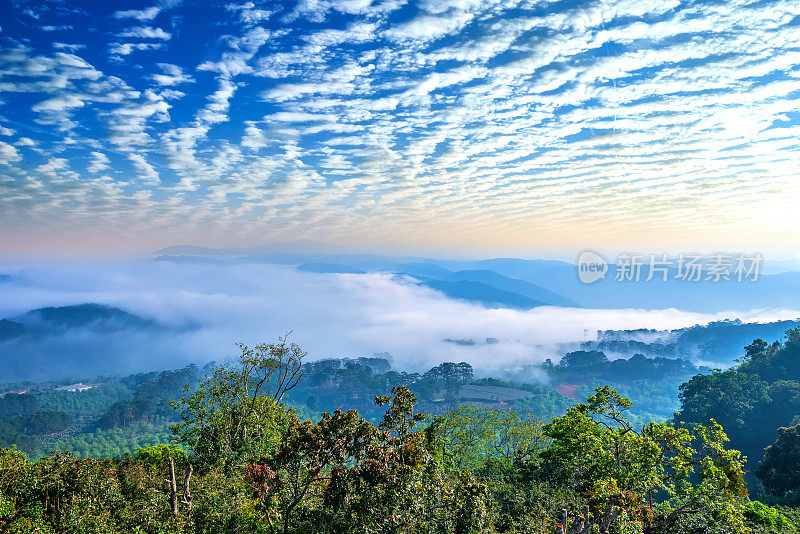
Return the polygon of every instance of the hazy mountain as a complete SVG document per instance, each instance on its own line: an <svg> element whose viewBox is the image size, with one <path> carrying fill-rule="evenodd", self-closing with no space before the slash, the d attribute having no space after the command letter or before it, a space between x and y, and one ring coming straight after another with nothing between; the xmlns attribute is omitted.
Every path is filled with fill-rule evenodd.
<svg viewBox="0 0 800 534"><path fill-rule="evenodd" d="M440 264L455 270L489 270L510 278L522 280L537 284L554 276L560 276L569 272L577 282L576 269L574 264L562 261L537 259L533 260L514 258L495 258L471 261L447 261Z"/></svg>
<svg viewBox="0 0 800 534"><path fill-rule="evenodd" d="M103 373L115 373L145 369L160 365L168 366L172 363L160 353L165 337L180 334L154 321L111 306L87 303L79 305L36 309L14 317L0 320L0 381L95 375Z"/></svg>
<svg viewBox="0 0 800 534"><path fill-rule="evenodd" d="M800 302L800 272L793 271L762 275L757 282L686 282L675 279L675 270L670 271L668 281L663 283L659 277L647 283L647 266L643 267L641 282L619 282L615 280L617 266L612 264L605 279L589 285L579 282L576 265L567 262L551 260L529 260L517 258L498 258L479 260L456 260L387 256L378 254L276 252L235 255L263 249L206 249L194 247L195 251L210 251L208 256L159 257L159 260L181 262L205 262L270 263L299 266L305 264L337 264L334 270L323 269L317 272L380 272L409 275L425 282L437 280L445 282L470 281L484 284L498 290L549 305L607 309L624 308L660 309L672 308L697 312L744 311L763 308L796 308ZM456 297L482 303L487 302L483 291L456 290L448 286L447 294L460 295ZM169 247L161 251L181 252L181 247ZM502 301L528 302L507 296ZM301 249L302 242L285 248Z"/></svg>
<svg viewBox="0 0 800 534"><path fill-rule="evenodd" d="M420 284L442 293L451 298L465 300L472 302L479 303L488 307L505 307L524 310L547 304L515 293L501 290L484 283L472 281L453 281L433 280Z"/></svg>
<svg viewBox="0 0 800 534"><path fill-rule="evenodd" d="M489 270L462 270L445 275L447 280L454 281L466 281L479 282L507 292L517 294L551 306L572 307L579 306L573 301L563 297L538 285L505 276Z"/></svg>
<svg viewBox="0 0 800 534"><path fill-rule="evenodd" d="M236 257L210 257L199 255L161 255L155 257L153 261L177 263L191 263L206 264L225 265L233 263L236 261Z"/></svg>
<svg viewBox="0 0 800 534"><path fill-rule="evenodd" d="M406 274L417 277L436 279L447 279L454 272L432 262L412 262L410 263L403 263L386 266L384 270L398 274Z"/></svg>
<svg viewBox="0 0 800 534"><path fill-rule="evenodd" d="M763 308L797 308L800 301L800 272L794 271L762 275L757 282L731 280L718 282L709 281L691 282L677 280L675 269L670 270L667 283L658 276L647 283L648 266L643 267L640 282L618 282L615 278L618 266L611 264L606 278L590 285L582 284L578 278L576 266L567 262L505 258L476 261L471 264L483 266L494 272L540 286L587 308L629 308L660 309L671 308L700 312L741 311ZM451 262L442 265L455 265Z"/></svg>
<svg viewBox="0 0 800 534"><path fill-rule="evenodd" d="M241 251L253 249L204 249L200 247L169 247L158 252L193 252L212 251L211 256L195 255L159 256L155 260L182 263L272 263L286 265L296 265L298 270L307 272L363 274L369 272L380 272L414 277L451 297L494 307L506 303L512 308L523 309L544 305L570 307L580 306L573 300L562 296L539 285L506 276L487 269L453 271L444 266L466 266L496 264L501 265L516 265L516 269L505 269L511 272L525 272L524 266L535 266L530 272L545 272L553 268L563 266L563 262L517 260L489 260L477 262L460 262L445 260L406 261L419 258L394 257L371 254L341 254L263 253L225 257L221 251Z"/></svg>
<svg viewBox="0 0 800 534"><path fill-rule="evenodd" d="M366 271L357 268L335 263L314 262L312 263L305 263L298 266L297 269L301 271L317 273L350 274L365 274Z"/></svg>
<svg viewBox="0 0 800 534"><path fill-rule="evenodd" d="M757 282L744 281L740 283L734 280L715 282L711 281L689 282L675 279L675 271L670 272L667 283L658 277L648 282L645 268L640 282L620 282L615 280L617 266L611 265L606 279L590 285L583 284L577 279L575 267L550 271L545 278L531 276L523 278L578 302L587 308L633 308L656 309L672 308L701 312L739 311L763 308L797 308L800 301L800 272L789 272L773 275L762 275Z"/></svg>
<svg viewBox="0 0 800 534"><path fill-rule="evenodd" d="M98 304L88 303L77 305L58 307L49 307L32 310L12 319L25 325L26 331L33 331L38 333L51 331L56 329L79 328L90 328L111 331L116 330L154 328L158 327L157 323L130 313L115 307Z"/></svg>
<svg viewBox="0 0 800 534"><path fill-rule="evenodd" d="M580 344L580 349L601 351L612 357L630 357L637 353L650 357L680 358L726 366L743 356L745 346L760 338L770 344L784 339L786 330L800 327L800 319L791 321L779 321L764 323L746 323L739 320L724 320L685 328L659 331L642 329L634 330L611 330L598 332L596 341L588 341ZM571 346L563 345L562 351L576 350L578 343Z"/></svg>
<svg viewBox="0 0 800 534"><path fill-rule="evenodd" d="M22 323L17 322L6 319L2 319L0 322L0 342L23 335L25 329Z"/></svg>

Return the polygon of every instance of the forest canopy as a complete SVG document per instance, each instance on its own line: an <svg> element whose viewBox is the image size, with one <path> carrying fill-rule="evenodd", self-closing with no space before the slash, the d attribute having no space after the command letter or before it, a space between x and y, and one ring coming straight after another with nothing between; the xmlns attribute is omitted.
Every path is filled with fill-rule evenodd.
<svg viewBox="0 0 800 534"><path fill-rule="evenodd" d="M751 500L745 480L745 458L730 443L722 424L713 417L701 424L688 424L682 419L637 426L630 418L632 402L610 386L598 387L585 401L574 403L557 416L542 420L527 413L462 402L435 413L419 410L419 399L407 385L396 385L371 397L375 418L365 418L356 410L336 409L311 418L285 400L302 389L307 373L335 373L343 365L321 362L305 366L303 349L283 339L251 348L242 345L239 360L225 365L138 377L132 381L138 400L150 400L161 409L158 391L172 390L182 378L203 374L175 405L179 418L172 426L172 444L152 445L115 458L83 459L61 452L32 461L13 447L0 453L0 527L7 532L425 532L457 533L500 532L582 533L597 532L687 533L702 532L794 532L794 511ZM474 381L469 366L449 363L413 380L430 383L435 397ZM775 362L794 347L791 335L785 346L750 348L735 376L744 375L764 360ZM368 371L381 366L383 381L389 371L380 361L344 363ZM38 408L25 399L7 406L10 414ZM785 491L786 482L773 481L767 489ZM58 424L59 415L40 424ZM119 403L109 413L121 413Z"/></svg>

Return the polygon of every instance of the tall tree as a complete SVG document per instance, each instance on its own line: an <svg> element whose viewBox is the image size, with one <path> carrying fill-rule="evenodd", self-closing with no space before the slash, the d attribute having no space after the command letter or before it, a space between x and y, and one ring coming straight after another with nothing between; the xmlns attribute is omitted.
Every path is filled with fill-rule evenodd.
<svg viewBox="0 0 800 534"><path fill-rule="evenodd" d="M302 378L302 361L306 354L294 343L288 344L285 336L272 344L258 344L253 349L239 343L241 354L236 362L215 367L212 374L201 380L198 389L192 395L182 398L179 404L181 421L173 427L173 432L180 441L190 446L201 463L210 464L218 461L235 462L257 457L276 447L282 434L295 418L293 412L282 407L280 403L286 393L292 390Z"/></svg>

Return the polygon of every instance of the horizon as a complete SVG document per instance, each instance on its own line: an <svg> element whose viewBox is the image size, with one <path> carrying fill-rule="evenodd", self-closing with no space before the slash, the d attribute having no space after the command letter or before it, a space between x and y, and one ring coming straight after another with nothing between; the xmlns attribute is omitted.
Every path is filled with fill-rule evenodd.
<svg viewBox="0 0 800 534"><path fill-rule="evenodd" d="M16 263L52 261L79 261L83 260L102 261L149 259L163 255L171 256L167 252L171 249L194 249L194 253L200 256L227 251L224 255L233 256L234 252L246 255L262 249L288 250L293 253L314 256L337 255L369 255L422 260L455 260L472 261L496 259L519 259L527 261L555 261L576 264L582 252L591 251L601 254L613 264L613 258L621 254L636 254L647 258L652 254L674 258L682 254L696 254L707 256L719 253L735 255L740 253L761 254L762 250L744 250L734 249L723 251L718 248L698 249L663 248L654 250L644 248L634 249L600 249L589 247L571 249L525 250L502 249L493 251L460 250L456 251L421 248L353 247L312 239L299 239L287 241L258 242L247 244L214 246L195 243L167 243L155 248L127 251L123 253L116 251L95 251L90 253L72 250L55 252L51 251L9 253L0 250L0 263ZM786 271L800 270L800 253L763 256L764 266L774 269L779 268Z"/></svg>

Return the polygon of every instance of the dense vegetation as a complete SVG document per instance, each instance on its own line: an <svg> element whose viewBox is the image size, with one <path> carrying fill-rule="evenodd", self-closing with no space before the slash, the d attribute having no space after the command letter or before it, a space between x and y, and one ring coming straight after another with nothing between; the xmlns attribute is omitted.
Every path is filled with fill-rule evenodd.
<svg viewBox="0 0 800 534"><path fill-rule="evenodd" d="M776 340L781 338L786 331L800 326L800 321L776 321L768 323L745 323L740 320L727 319L702 325L666 331L644 329L613 331L598 331L597 340L582 343L584 350L597 350L610 354L627 356L639 353L649 357L660 357L722 362L728 364L734 356L739 354L742 346L757 338Z"/></svg>
<svg viewBox="0 0 800 534"><path fill-rule="evenodd" d="M769 345L760 338L747 346L738 366L724 371L716 370L709 374L696 376L680 387L681 408L677 418L682 422L704 424L713 419L724 426L734 447L742 451L748 457L748 468L755 469L764 454L764 449L778 439L778 428L799 424L800 420L800 329L788 330L786 341Z"/></svg>
<svg viewBox="0 0 800 534"><path fill-rule="evenodd" d="M568 353L557 366L548 362L520 374L538 377L538 384L492 378L475 378L470 364L446 362L421 373L392 370L389 354L380 354L367 358L322 360L303 364L304 380L283 399L305 417L316 418L337 408L358 410L365 419L377 424L383 411L372 402L373 396L389 394L395 385L407 385L418 400L418 410L439 415L463 403L514 411L544 420L561 415L577 400L586 400L597 386L611 384L635 402L636 407L629 416L638 426L651 421L668 419L678 408L677 386L698 371L690 362L660 358L650 359L639 356L626 360L609 361L601 352L595 362L581 362L582 352ZM170 371L141 373L119 378L103 377L85 380L92 388L81 391L65 390L62 382L14 384L14 391L29 391L24 394L0 395L0 446L15 445L31 457L39 457L54 450L72 452L81 457L104 458L135 452L139 447L163 442L169 434L169 425L177 421L177 413L170 405L184 394L184 384L192 388L214 365L210 364L202 369L195 366ZM63 428L44 433L35 431L35 419L50 416L46 412L60 412L69 416ZM568 396L556 390L559 384L573 384L574 392ZM10 419L23 414L32 416L30 428L26 428L24 419Z"/></svg>
<svg viewBox="0 0 800 534"><path fill-rule="evenodd" d="M22 394L8 393L0 397L0 446L15 446L33 458L55 451L69 451L81 457L115 457L142 447L166 442L169 438L169 423L176 421L176 413L169 403L181 397L185 385L194 383L209 367L202 370L194 366L189 366L184 369L131 375L120 379L102 378L89 389L84 391L67 390L58 383L26 384Z"/></svg>
<svg viewBox="0 0 800 534"><path fill-rule="evenodd" d="M465 404L428 417L417 410L417 397L405 386L393 386L389 394L374 396L374 405L385 410L377 425L365 419L355 410L326 412L313 423L282 402L301 389L304 352L282 340L275 344L243 349L239 362L214 367L178 404L180 419L172 428L173 438L186 449L160 444L117 459L81 460L66 454L47 455L34 464L12 448L0 454L0 526L7 532L605 532L788 532L795 528L782 512L748 500L739 451L727 449L725 432L715 422L691 429L656 422L637 430L626 417L631 402L609 387L599 387L593 395L545 424L512 411ZM447 365L418 377L437 398L471 380L469 366ZM175 374L160 374L135 384L166 384Z"/></svg>
<svg viewBox="0 0 800 534"><path fill-rule="evenodd" d="M387 357L329 360L306 363L300 347L285 342L241 349L240 359L231 363L106 379L85 392L50 388L0 396L0 440L16 447L0 451L0 530L6 532L494 532L620 533L797 532L800 518L800 426L787 428L800 414L800 331L789 331L785 343L752 342L737 368L696 375L680 387L681 411L669 420L649 410L636 411L630 399L602 382L614 382L644 398L698 370L686 361L639 357L612 362L600 351L577 351L539 367L554 383L574 385L573 400L545 386L475 378L469 364L444 363L423 373L397 372Z"/></svg>

